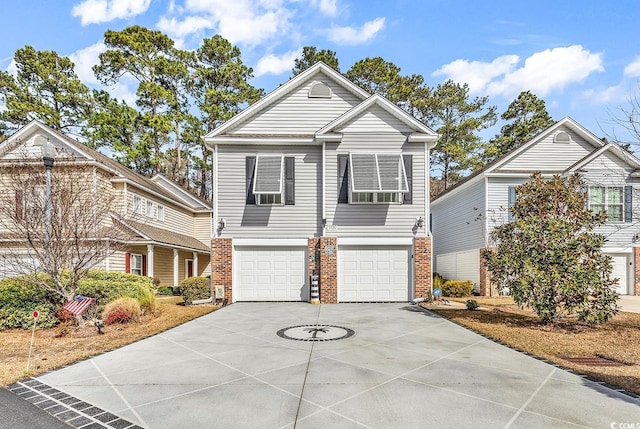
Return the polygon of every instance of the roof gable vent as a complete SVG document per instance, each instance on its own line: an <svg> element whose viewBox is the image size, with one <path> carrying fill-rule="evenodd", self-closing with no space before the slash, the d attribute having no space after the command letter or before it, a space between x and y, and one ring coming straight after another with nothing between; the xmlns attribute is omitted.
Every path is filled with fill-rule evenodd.
<svg viewBox="0 0 640 429"><path fill-rule="evenodd" d="M568 133L564 131L560 131L554 135L554 143L569 143L571 142L571 138L569 134Z"/></svg>
<svg viewBox="0 0 640 429"><path fill-rule="evenodd" d="M332 93L331 88L322 82L317 81L312 83L309 89L308 94L308 98L324 98L329 99L332 97Z"/></svg>

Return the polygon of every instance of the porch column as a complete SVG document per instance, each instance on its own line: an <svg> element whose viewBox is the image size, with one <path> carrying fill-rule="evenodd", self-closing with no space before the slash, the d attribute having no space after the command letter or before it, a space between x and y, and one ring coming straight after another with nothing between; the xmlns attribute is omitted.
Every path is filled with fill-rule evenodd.
<svg viewBox="0 0 640 429"><path fill-rule="evenodd" d="M147 246L147 276L153 279L154 275L154 246L150 244L148 245Z"/></svg>
<svg viewBox="0 0 640 429"><path fill-rule="evenodd" d="M198 254L197 252L193 252L193 276L196 277L199 275L198 262Z"/></svg>
<svg viewBox="0 0 640 429"><path fill-rule="evenodd" d="M173 281L175 287L179 284L179 253L178 249L173 249Z"/></svg>

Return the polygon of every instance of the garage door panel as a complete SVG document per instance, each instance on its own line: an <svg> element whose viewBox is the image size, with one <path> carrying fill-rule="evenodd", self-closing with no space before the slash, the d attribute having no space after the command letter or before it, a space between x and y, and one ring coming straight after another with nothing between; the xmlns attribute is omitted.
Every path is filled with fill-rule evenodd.
<svg viewBox="0 0 640 429"><path fill-rule="evenodd" d="M236 275L237 282L234 292L238 301L308 301L308 291L306 267L306 248L258 247L238 247L235 252L236 265L240 270Z"/></svg>
<svg viewBox="0 0 640 429"><path fill-rule="evenodd" d="M339 267L338 280L338 301L345 302L407 301L409 297L409 268L410 252L408 248L402 247L383 248L374 246L341 246L338 250Z"/></svg>

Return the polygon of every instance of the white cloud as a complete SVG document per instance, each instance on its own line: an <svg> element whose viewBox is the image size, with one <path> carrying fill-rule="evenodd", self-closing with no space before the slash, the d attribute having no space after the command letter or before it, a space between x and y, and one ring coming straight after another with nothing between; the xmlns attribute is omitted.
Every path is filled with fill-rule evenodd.
<svg viewBox="0 0 640 429"><path fill-rule="evenodd" d="M221 35L234 44L258 45L273 38L279 34L283 34L290 26L290 19L293 12L283 7L282 0L186 0L184 7L170 7L170 14L176 12L188 15L184 17L162 17L157 24L158 28L172 36L180 38L207 29L214 29Z"/></svg>
<svg viewBox="0 0 640 429"><path fill-rule="evenodd" d="M302 48L294 51L289 51L279 56L272 54L266 55L259 60L255 68L254 75L257 77L267 74L271 74L278 75L292 69L295 63L295 59L299 58L302 53Z"/></svg>
<svg viewBox="0 0 640 429"><path fill-rule="evenodd" d="M136 98L135 89L131 89L129 85L135 85L135 81L126 75L121 77L118 82L111 86L103 86L95 76L92 67L100 62L99 55L107 49L102 41L82 49L76 51L68 56L75 64L74 70L82 82L91 87L106 89L113 97L123 100L131 106L135 106Z"/></svg>
<svg viewBox="0 0 640 429"><path fill-rule="evenodd" d="M157 24L157 28L162 31L175 37L181 38L198 31L212 28L211 20L203 17L194 16L190 16L180 21L174 18L169 19L165 17L160 18Z"/></svg>
<svg viewBox="0 0 640 429"><path fill-rule="evenodd" d="M69 58L75 63L75 71L79 78L86 84L100 84L99 80L95 77L92 67L99 63L99 55L107 49L102 41L82 49L76 51L69 55Z"/></svg>
<svg viewBox="0 0 640 429"><path fill-rule="evenodd" d="M338 11L337 4L337 0L313 0L312 5L318 9L326 16L335 17Z"/></svg>
<svg viewBox="0 0 640 429"><path fill-rule="evenodd" d="M625 100L628 96L629 92L625 85L622 83L620 84L603 88L590 89L585 91L582 95L592 103L596 105L604 105Z"/></svg>
<svg viewBox="0 0 640 429"><path fill-rule="evenodd" d="M457 60L442 67L433 74L448 76L459 83L474 82L473 92L481 91L490 96L499 95L510 98L525 90L530 90L539 96L544 97L553 91L560 90L573 83L581 82L594 72L603 72L602 53L591 53L580 45L549 49L535 53L526 59L521 67L517 67L517 56L511 55L500 57L490 63L474 61ZM491 69L498 66L496 70Z"/></svg>
<svg viewBox="0 0 640 429"><path fill-rule="evenodd" d="M443 66L432 74L434 76L444 76L457 82L467 83L471 93L484 93L487 85L495 78L502 75L508 74L519 61L518 55L505 55L494 59L491 63L476 61L470 61L459 59Z"/></svg>
<svg viewBox="0 0 640 429"><path fill-rule="evenodd" d="M74 6L72 10L72 16L81 18L81 25L85 26L89 24L95 24L113 21L113 20L131 18L147 11L150 5L151 0L86 0Z"/></svg>
<svg viewBox="0 0 640 429"><path fill-rule="evenodd" d="M332 27L329 31L328 29L327 38L332 42L343 45L355 45L364 43L372 39L378 32L384 28L385 22L385 17L380 17L368 22L358 29L350 26L342 27Z"/></svg>
<svg viewBox="0 0 640 429"><path fill-rule="evenodd" d="M628 77L640 77L640 56L638 56L634 61L626 66L624 70L624 75Z"/></svg>

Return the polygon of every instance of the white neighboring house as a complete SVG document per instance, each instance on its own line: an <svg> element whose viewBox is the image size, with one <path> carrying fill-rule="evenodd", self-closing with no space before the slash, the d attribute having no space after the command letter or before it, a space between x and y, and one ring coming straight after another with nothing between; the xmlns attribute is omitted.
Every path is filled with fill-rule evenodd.
<svg viewBox="0 0 640 429"><path fill-rule="evenodd" d="M490 247L488 236L495 227L510 220L509 208L516 199L515 187L528 181L531 174L537 170L547 177L557 174L567 176L579 171L588 185L588 205L593 210L605 210L608 214L608 223L596 231L608 237L603 252L613 257L613 277L619 279L617 290L619 294L640 295L640 194L640 160L616 144L604 142L568 116L530 140L441 194L432 201L432 234L434 238L434 271L446 278L472 281L482 296L497 293L490 287L489 277L481 262L480 250Z"/></svg>
<svg viewBox="0 0 640 429"><path fill-rule="evenodd" d="M431 274L431 241L425 221L429 215L429 153L438 137L433 131L381 96L369 94L323 63L318 63L290 80L207 135L204 141L214 153L214 236L212 240L212 284L224 286L228 301L308 301L310 297L310 277L315 271L320 277L320 302L405 301L430 294Z"/></svg>

